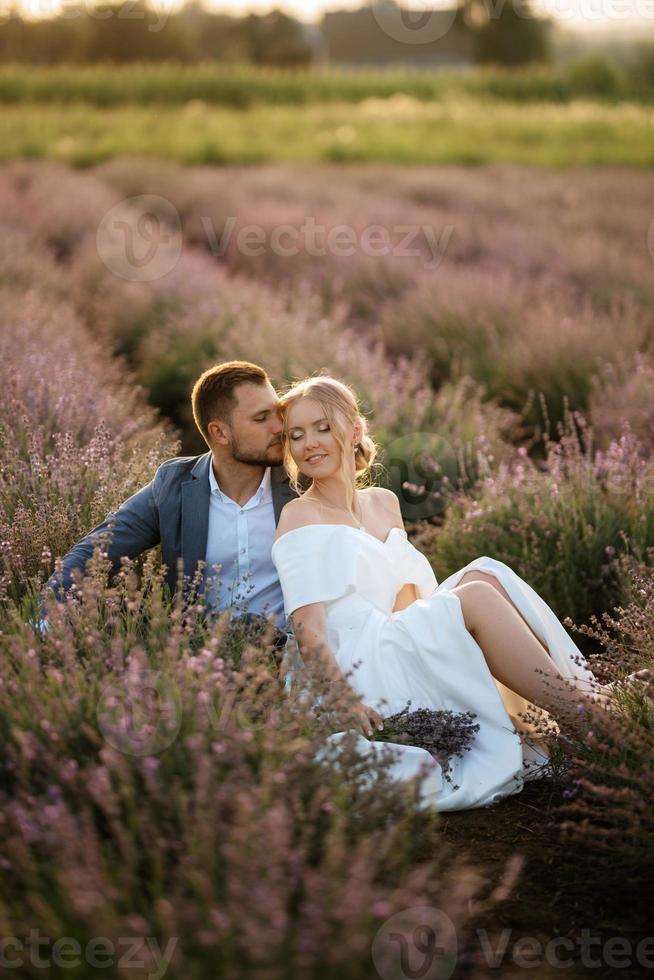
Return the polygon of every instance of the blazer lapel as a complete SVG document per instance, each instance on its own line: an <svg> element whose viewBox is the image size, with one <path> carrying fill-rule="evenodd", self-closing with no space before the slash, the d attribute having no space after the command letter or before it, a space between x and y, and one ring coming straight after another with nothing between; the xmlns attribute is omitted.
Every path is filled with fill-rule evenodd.
<svg viewBox="0 0 654 980"><path fill-rule="evenodd" d="M209 479L209 466L211 462L211 451L200 457L191 471L189 480L182 485L181 534L181 549L185 575L194 576L199 561L205 561L207 544L210 494Z"/></svg>

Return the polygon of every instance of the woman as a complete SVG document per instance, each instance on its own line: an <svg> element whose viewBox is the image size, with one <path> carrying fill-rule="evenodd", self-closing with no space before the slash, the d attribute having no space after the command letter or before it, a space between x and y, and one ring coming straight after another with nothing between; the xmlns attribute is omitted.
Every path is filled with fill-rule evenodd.
<svg viewBox="0 0 654 980"><path fill-rule="evenodd" d="M336 379L318 375L294 385L281 399L285 464L292 484L299 490L298 479L309 477L310 487L283 508L271 554L283 589L286 616L290 616L303 658L321 656L329 678L350 684L361 697L354 717L365 735L383 727L383 718L400 710L411 700L411 710L421 707L475 712L480 729L470 750L452 761L454 779L444 782L439 765L422 748L403 746L393 775L411 776L428 756L430 772L421 792L441 810L481 807L522 789L524 780L540 773L549 755L535 744L533 726L518 714L540 707L541 719L553 717L572 730L579 722L580 707L592 699L607 705L610 693L598 684L580 652L548 606L528 584L503 563L488 557L477 558L438 585L428 560L407 540L397 497L392 491L376 487L358 488L373 462L376 450L352 389ZM360 739L367 752L382 746Z"/></svg>

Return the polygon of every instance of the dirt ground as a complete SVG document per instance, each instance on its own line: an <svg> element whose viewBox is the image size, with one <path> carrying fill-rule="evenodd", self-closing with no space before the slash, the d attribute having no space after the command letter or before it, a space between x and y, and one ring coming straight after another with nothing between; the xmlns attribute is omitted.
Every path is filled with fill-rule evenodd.
<svg viewBox="0 0 654 980"><path fill-rule="evenodd" d="M548 779L527 783L521 793L505 799L493 807L441 815L441 833L457 856L466 856L497 883L508 856L519 852L525 859L523 870L510 898L496 909L494 927L476 934L473 945L488 976L515 977L535 976L540 980L558 977L630 978L654 974L654 937L645 951L637 949L640 941L654 935L654 918L647 913L638 879L625 880L624 873L615 874L609 858L600 858L562 840L555 809L563 803L562 786ZM643 875L649 878L652 869L643 868ZM455 976L466 976L465 966ZM537 942L526 943L528 936Z"/></svg>

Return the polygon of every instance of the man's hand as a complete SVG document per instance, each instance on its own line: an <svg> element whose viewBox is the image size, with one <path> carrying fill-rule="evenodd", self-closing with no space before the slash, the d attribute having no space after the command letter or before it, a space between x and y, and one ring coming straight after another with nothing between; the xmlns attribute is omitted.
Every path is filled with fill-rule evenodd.
<svg viewBox="0 0 654 980"><path fill-rule="evenodd" d="M364 704L358 704L352 711L355 723L359 725L363 734L368 736L372 736L374 725L379 730L383 730L383 718L372 708Z"/></svg>

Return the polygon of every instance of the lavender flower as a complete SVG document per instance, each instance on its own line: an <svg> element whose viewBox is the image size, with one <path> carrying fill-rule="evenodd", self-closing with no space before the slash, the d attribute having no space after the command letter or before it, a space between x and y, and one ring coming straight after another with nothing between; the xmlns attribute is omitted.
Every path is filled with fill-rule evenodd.
<svg viewBox="0 0 654 980"><path fill-rule="evenodd" d="M401 711L384 719L383 731L373 733L369 740L391 742L416 746L429 751L441 765L444 777L450 781L451 759L455 756L462 757L465 752L470 750L475 736L480 730L479 724L473 722L477 715L472 712L459 712L422 708L409 711L410 699Z"/></svg>

